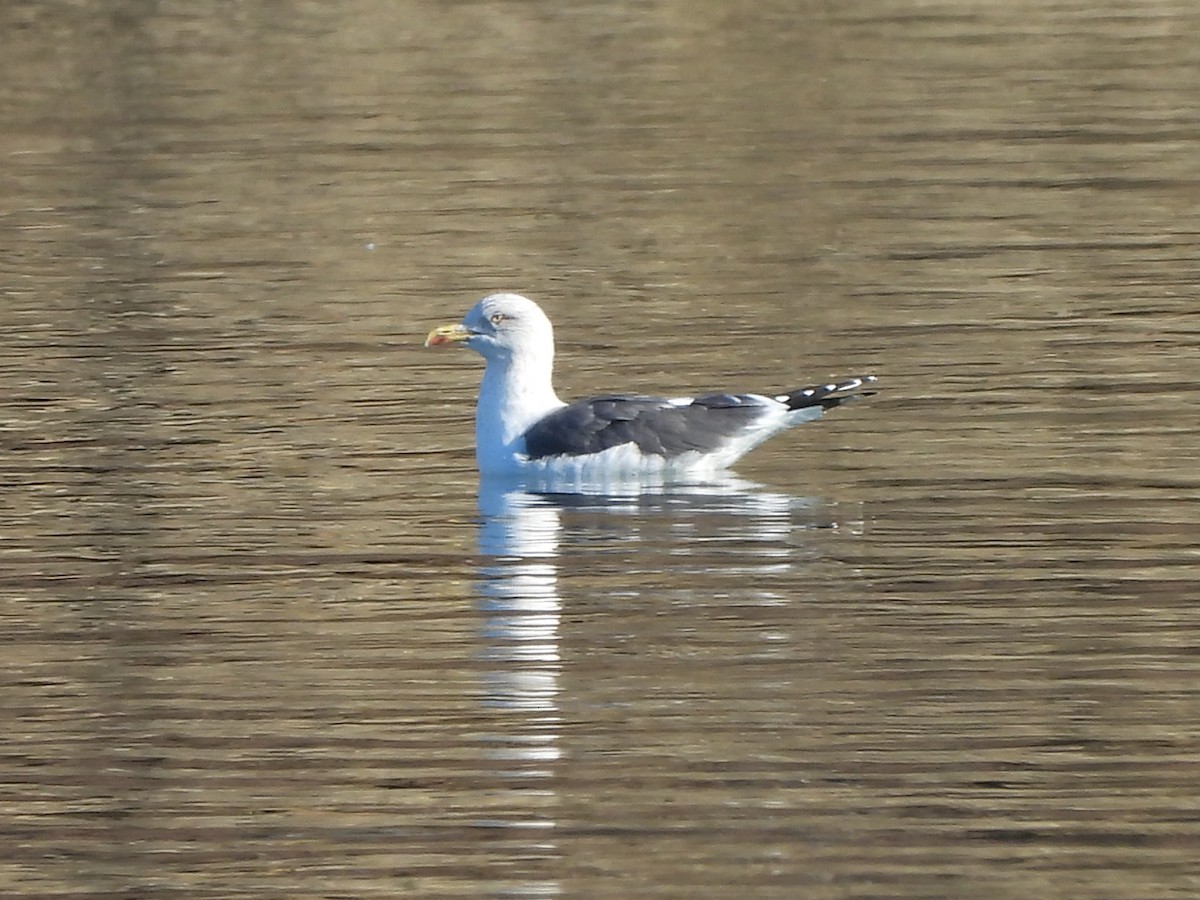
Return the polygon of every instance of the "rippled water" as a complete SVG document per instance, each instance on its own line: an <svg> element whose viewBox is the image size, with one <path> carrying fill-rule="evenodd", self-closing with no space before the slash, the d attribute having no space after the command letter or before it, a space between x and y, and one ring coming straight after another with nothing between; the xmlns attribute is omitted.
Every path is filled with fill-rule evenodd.
<svg viewBox="0 0 1200 900"><path fill-rule="evenodd" d="M0 448L0 621L4 629L0 890L5 896L170 897L358 896L983 897L1158 898L1200 895L1198 542L1196 84L1200 8L1184 2L590 3L350 3L9 3L0 9L7 50L0 57ZM868 370L881 375L881 395L768 443L720 482L602 495L539 492L475 479L470 418L480 366L468 353L422 351L424 332L494 289L519 289L542 301L558 325L561 392L768 389Z"/></svg>

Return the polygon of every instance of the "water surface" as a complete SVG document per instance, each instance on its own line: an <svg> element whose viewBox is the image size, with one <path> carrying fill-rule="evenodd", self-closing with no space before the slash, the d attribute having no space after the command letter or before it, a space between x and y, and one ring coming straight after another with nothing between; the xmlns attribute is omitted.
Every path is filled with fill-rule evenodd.
<svg viewBox="0 0 1200 900"><path fill-rule="evenodd" d="M0 13L7 51L0 55L0 322L7 348L0 361L0 614L8 644L2 679L7 774L0 789L0 889L9 897L507 896L1160 898L1199 894L1197 551L1196 72L1200 11L1185 2L668 3L350 3L196 4L7 4ZM561 393L769 389L873 370L882 393L769 443L716 484L583 496L477 483L469 426L480 367L469 354L422 352L424 332L495 289L520 289L544 304L558 327Z"/></svg>

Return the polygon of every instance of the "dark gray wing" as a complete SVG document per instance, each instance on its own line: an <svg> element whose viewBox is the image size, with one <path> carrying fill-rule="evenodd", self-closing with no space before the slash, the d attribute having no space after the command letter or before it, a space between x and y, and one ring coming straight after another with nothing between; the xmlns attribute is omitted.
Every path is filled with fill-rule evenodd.
<svg viewBox="0 0 1200 900"><path fill-rule="evenodd" d="M872 396L875 391L865 390L866 386L877 381L877 377L873 375L863 375L846 379L842 381L809 386L775 396L775 399L786 404L789 410L796 410L819 406L825 411L836 407L845 401Z"/></svg>
<svg viewBox="0 0 1200 900"><path fill-rule="evenodd" d="M550 414L532 426L525 434L527 455L531 459L592 454L620 445L635 444L642 453L670 458L691 451L708 452L718 448L763 416L767 408L762 398L746 395L714 394L696 398L687 404L674 403L662 398L617 395L597 397L574 402Z"/></svg>

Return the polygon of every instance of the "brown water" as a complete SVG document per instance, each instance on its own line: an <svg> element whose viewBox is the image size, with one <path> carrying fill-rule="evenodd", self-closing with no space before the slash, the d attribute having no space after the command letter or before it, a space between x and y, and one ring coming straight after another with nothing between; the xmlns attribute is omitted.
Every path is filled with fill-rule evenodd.
<svg viewBox="0 0 1200 900"><path fill-rule="evenodd" d="M1200 555L1198 375L1200 7L1188 0L559 3L127 3L0 5L0 477L0 622L3 628L0 894L15 897L414 897L1147 898L1200 896ZM471 456L471 407L480 368L468 354L421 351L424 331L501 287L540 299L558 324L561 392L785 387L834 374L877 371L882 394L762 447L721 484L632 497L542 497L478 489Z"/></svg>

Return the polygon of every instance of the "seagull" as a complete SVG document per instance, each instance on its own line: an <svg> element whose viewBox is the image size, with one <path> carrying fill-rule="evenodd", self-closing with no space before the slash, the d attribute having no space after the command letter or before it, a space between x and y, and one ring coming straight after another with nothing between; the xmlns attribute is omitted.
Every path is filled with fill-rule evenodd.
<svg viewBox="0 0 1200 900"><path fill-rule="evenodd" d="M483 298L457 323L435 327L425 340L425 347L464 346L482 355L486 364L479 393L475 420L477 465L481 474L590 477L649 475L688 478L718 473L777 432L820 417L825 411L872 392L863 388L877 380L873 374L768 395L752 393L714 393L691 397L665 398L628 394L605 395L564 403L552 387L554 340L551 321L534 301L514 293L495 293Z"/></svg>

